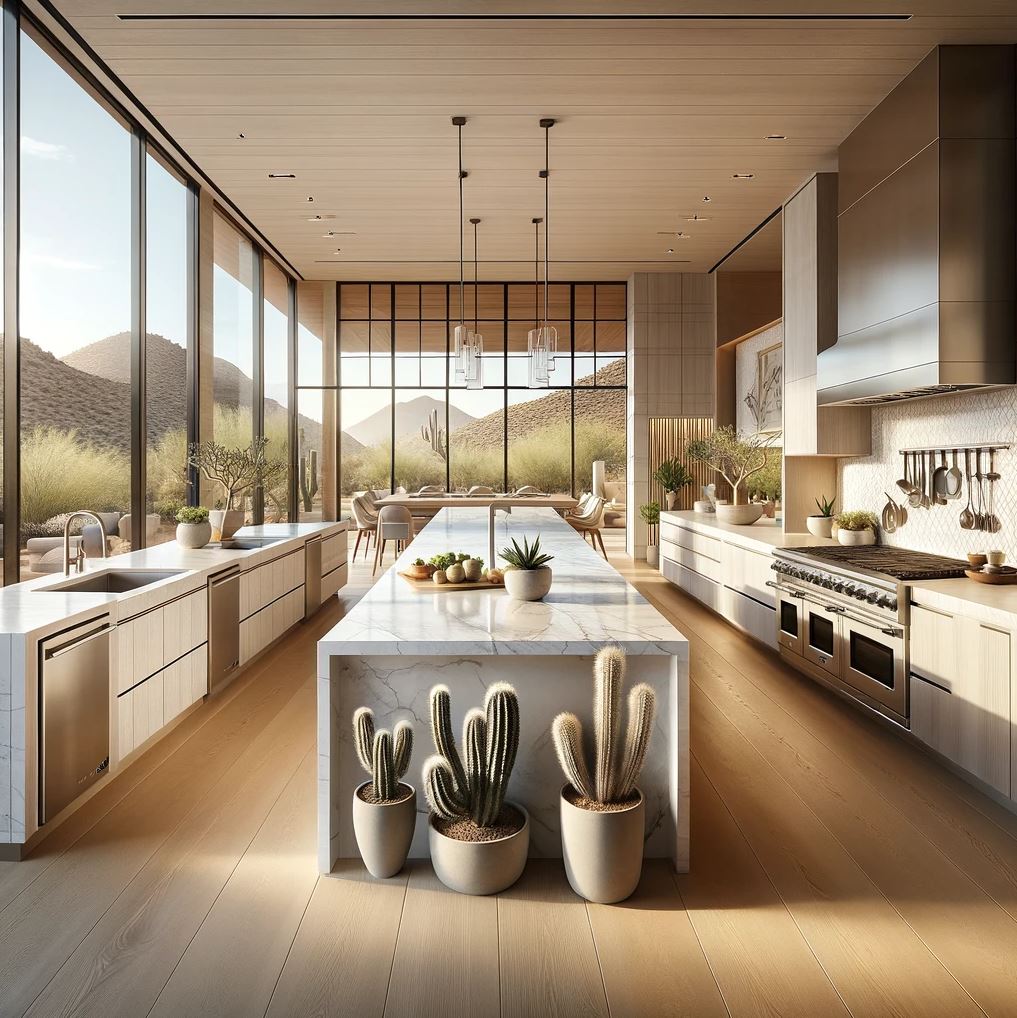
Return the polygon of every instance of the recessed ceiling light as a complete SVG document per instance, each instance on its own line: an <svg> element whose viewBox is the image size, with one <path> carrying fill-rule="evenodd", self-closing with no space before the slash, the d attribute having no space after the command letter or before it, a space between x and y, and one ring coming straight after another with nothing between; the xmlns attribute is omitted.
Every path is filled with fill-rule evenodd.
<svg viewBox="0 0 1017 1018"><path fill-rule="evenodd" d="M674 250L673 248L669 248L666 252L669 256L674 254Z"/></svg>
<svg viewBox="0 0 1017 1018"><path fill-rule="evenodd" d="M296 174L289 172L270 172L268 175L269 179L296 179Z"/></svg>
<svg viewBox="0 0 1017 1018"><path fill-rule="evenodd" d="M702 202L704 203L708 203L712 200L710 196L707 195L702 198Z"/></svg>
<svg viewBox="0 0 1017 1018"><path fill-rule="evenodd" d="M246 135L242 132L238 134L238 140L245 140Z"/></svg>
<svg viewBox="0 0 1017 1018"><path fill-rule="evenodd" d="M732 174L732 179L738 179L747 180L754 179L754 173L736 173Z"/></svg>
<svg viewBox="0 0 1017 1018"><path fill-rule="evenodd" d="M306 200L309 202L313 202L314 200L313 196L308 196Z"/></svg>
<svg viewBox="0 0 1017 1018"><path fill-rule="evenodd" d="M768 134L765 140L774 141L787 141L787 136L783 134Z"/></svg>
<svg viewBox="0 0 1017 1018"><path fill-rule="evenodd" d="M696 214L686 217L686 222L706 222L710 221L709 218L700 216Z"/></svg>
<svg viewBox="0 0 1017 1018"><path fill-rule="evenodd" d="M318 214L307 217L306 221L316 223L333 220L336 218L335 214Z"/></svg>

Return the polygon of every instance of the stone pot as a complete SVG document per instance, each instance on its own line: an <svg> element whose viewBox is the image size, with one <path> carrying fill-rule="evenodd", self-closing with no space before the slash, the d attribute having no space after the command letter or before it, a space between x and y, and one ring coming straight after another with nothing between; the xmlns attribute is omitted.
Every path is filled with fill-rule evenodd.
<svg viewBox="0 0 1017 1018"><path fill-rule="evenodd" d="M574 891L583 898L596 903L614 903L628 898L635 890L640 879L644 844L645 816L645 799L640 791L638 800L626 809L608 812L598 812L584 809L569 802L565 793L571 786L564 785L560 794L560 816L563 856L568 880Z"/></svg>
<svg viewBox="0 0 1017 1018"><path fill-rule="evenodd" d="M874 532L870 527L863 530L847 530L843 528L838 528L837 533L837 537L840 544L848 546L859 546L874 545L876 540L876 536Z"/></svg>
<svg viewBox="0 0 1017 1018"><path fill-rule="evenodd" d="M197 549L202 548L208 544L212 536L212 528L208 519L199 522L187 523L178 523L176 529L176 543L182 547L189 549Z"/></svg>
<svg viewBox="0 0 1017 1018"><path fill-rule="evenodd" d="M521 829L513 834L495 841L481 842L458 841L442 834L435 828L433 813L429 819L429 847L432 865L438 878L448 887L461 893L475 895L488 895L504 891L519 879L525 866L529 843L529 817L525 809L516 803L506 803L515 807L525 818Z"/></svg>
<svg viewBox="0 0 1017 1018"><path fill-rule="evenodd" d="M389 803L368 803L361 798L359 792L372 783L367 781L354 792L353 799L352 820L358 848L368 870L375 878L391 878L403 868L409 851L414 832L416 817L416 790L405 783L400 783L400 788L411 788L412 794L400 801Z"/></svg>
<svg viewBox="0 0 1017 1018"><path fill-rule="evenodd" d="M763 515L764 507L763 503L750 503L739 505L726 504L718 502L716 509L717 518L719 522L738 525L752 525Z"/></svg>
<svg viewBox="0 0 1017 1018"><path fill-rule="evenodd" d="M527 601L534 601L542 599L549 591L552 583L552 569L546 565L534 570L526 570L509 567L504 572L504 583L509 596L516 600Z"/></svg>
<svg viewBox="0 0 1017 1018"><path fill-rule="evenodd" d="M659 566L659 548L656 546L647 546L646 551L646 560L648 565L655 568Z"/></svg>
<svg viewBox="0 0 1017 1018"><path fill-rule="evenodd" d="M807 517L806 523L809 533L815 536L828 539L832 538L833 517L818 516L815 515Z"/></svg>
<svg viewBox="0 0 1017 1018"><path fill-rule="evenodd" d="M665 500L667 511L673 511L677 503L678 497L677 492L667 491L669 492L665 492Z"/></svg>
<svg viewBox="0 0 1017 1018"><path fill-rule="evenodd" d="M245 514L243 510L212 510L208 516L212 531L212 540L219 541L230 539L244 524Z"/></svg>

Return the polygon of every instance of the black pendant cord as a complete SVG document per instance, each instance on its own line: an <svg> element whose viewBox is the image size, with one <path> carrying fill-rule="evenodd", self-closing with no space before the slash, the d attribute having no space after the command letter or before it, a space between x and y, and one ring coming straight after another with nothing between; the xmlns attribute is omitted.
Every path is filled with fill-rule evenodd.
<svg viewBox="0 0 1017 1018"><path fill-rule="evenodd" d="M545 223L544 240L544 305L543 324L546 328L548 321L548 293L549 279L548 275L549 255L549 131L554 121L545 122L545 167L544 171L545 197L545 212L544 219Z"/></svg>
<svg viewBox="0 0 1017 1018"><path fill-rule="evenodd" d="M479 333L479 282L478 235L477 230L480 220L474 218L472 221L474 232L474 260L475 284L474 288L475 304L475 324L474 333Z"/></svg>
<svg viewBox="0 0 1017 1018"><path fill-rule="evenodd" d="M536 330L540 328L540 269L539 226L542 220L539 218L533 218L533 223L535 231L534 264L534 279L535 283L534 302L534 326Z"/></svg>
<svg viewBox="0 0 1017 1018"><path fill-rule="evenodd" d="M464 176L462 154L462 122L458 125L458 156L459 164L458 175L459 197L459 223L458 221L460 248L460 326L464 325L464 238L463 233L464 203L463 182Z"/></svg>

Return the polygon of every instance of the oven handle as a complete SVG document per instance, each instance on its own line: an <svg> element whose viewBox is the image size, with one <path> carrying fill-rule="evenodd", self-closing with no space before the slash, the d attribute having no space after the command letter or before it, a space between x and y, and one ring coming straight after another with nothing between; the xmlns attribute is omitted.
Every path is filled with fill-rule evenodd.
<svg viewBox="0 0 1017 1018"><path fill-rule="evenodd" d="M832 614L837 614L853 622L867 627L873 629L878 629L882 634L896 638L901 638L903 635L903 630L893 627L880 627L878 624L871 621L851 614L845 608L840 606L831 605L825 606L825 611Z"/></svg>
<svg viewBox="0 0 1017 1018"><path fill-rule="evenodd" d="M803 599L807 597L806 592L785 586L775 581L767 580L765 585L790 596Z"/></svg>

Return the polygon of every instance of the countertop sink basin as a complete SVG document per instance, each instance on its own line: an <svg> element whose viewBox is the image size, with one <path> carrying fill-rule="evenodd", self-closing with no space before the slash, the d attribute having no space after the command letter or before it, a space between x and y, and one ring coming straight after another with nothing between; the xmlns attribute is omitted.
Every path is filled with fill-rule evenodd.
<svg viewBox="0 0 1017 1018"><path fill-rule="evenodd" d="M248 537L240 536L221 541L221 547L226 550L253 550L273 545L289 538L281 536L252 536Z"/></svg>
<svg viewBox="0 0 1017 1018"><path fill-rule="evenodd" d="M72 577L62 582L45 587L35 588L38 592L88 592L123 593L149 585L181 574L184 570L109 569Z"/></svg>

